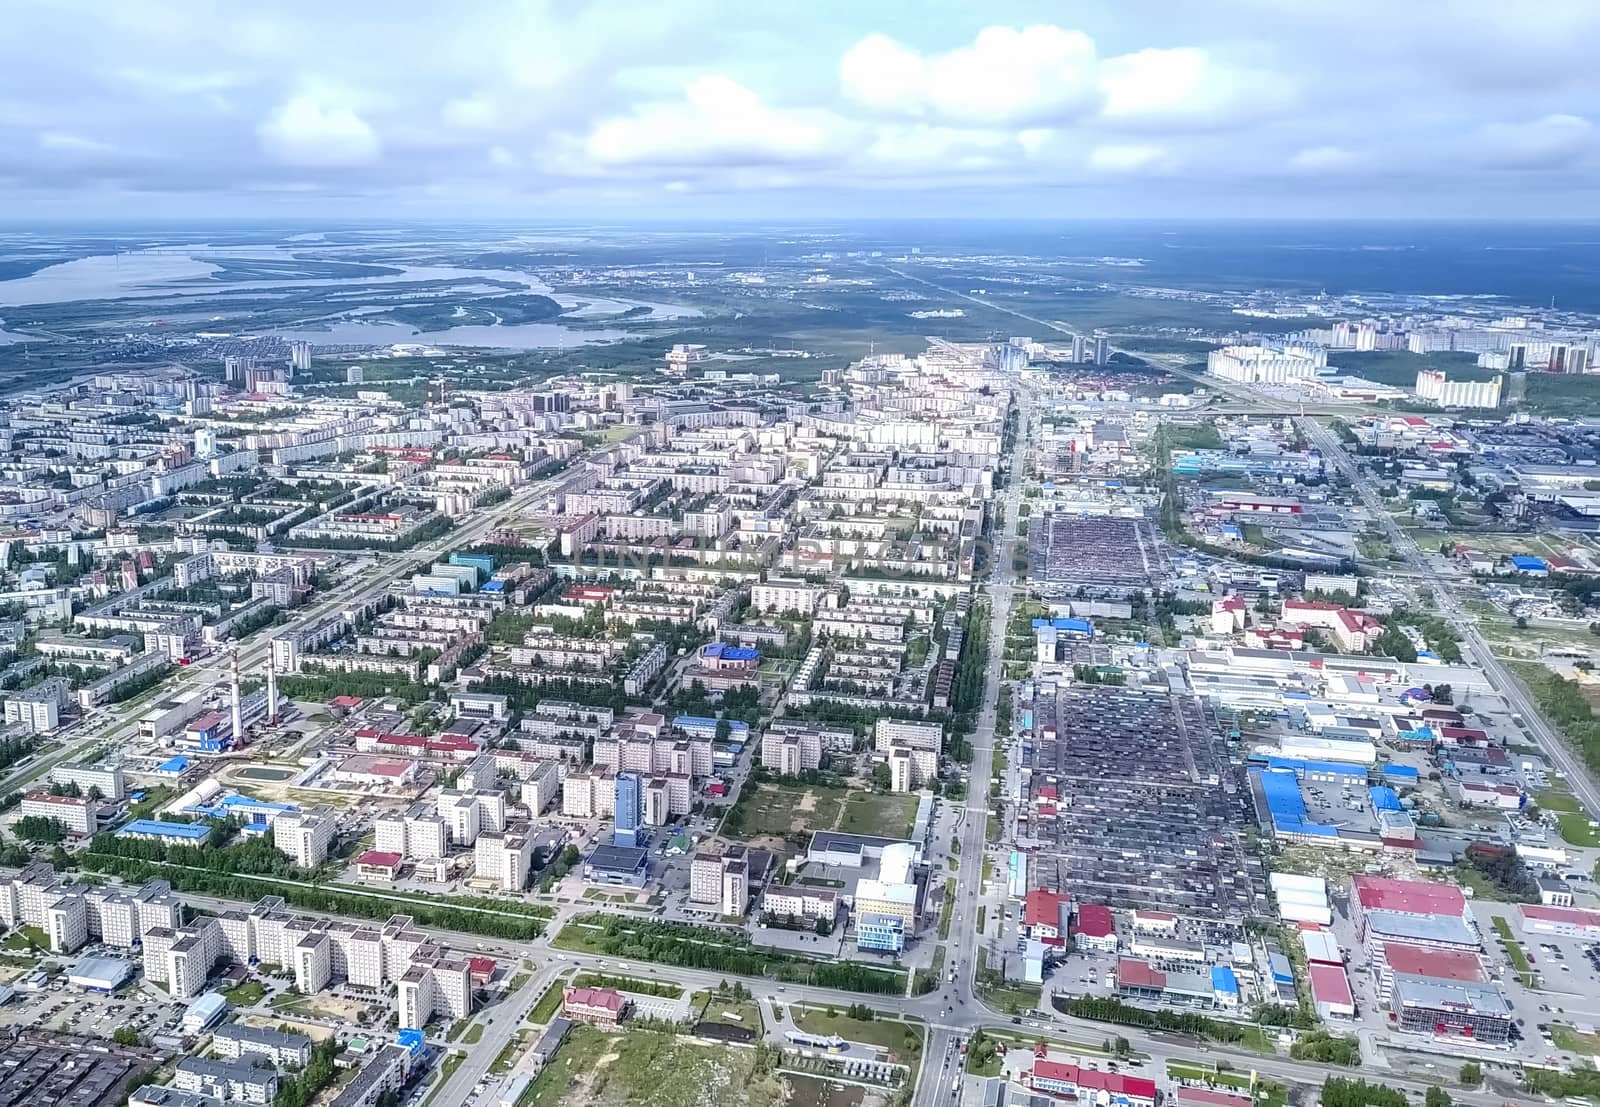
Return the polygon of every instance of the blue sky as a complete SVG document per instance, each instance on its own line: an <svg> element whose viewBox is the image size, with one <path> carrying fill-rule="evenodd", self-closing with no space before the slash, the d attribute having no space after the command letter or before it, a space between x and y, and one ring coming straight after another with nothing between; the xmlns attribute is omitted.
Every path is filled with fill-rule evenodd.
<svg viewBox="0 0 1600 1107"><path fill-rule="evenodd" d="M0 209L15 218L227 217L554 218L981 216L1029 217L1592 218L1600 87L1590 55L1600 36L1600 4L1550 0L1535 11L1477 0L1417 4L1352 0L1077 3L662 3L340 2L244 4L134 0L11 0L0 58Z"/></svg>

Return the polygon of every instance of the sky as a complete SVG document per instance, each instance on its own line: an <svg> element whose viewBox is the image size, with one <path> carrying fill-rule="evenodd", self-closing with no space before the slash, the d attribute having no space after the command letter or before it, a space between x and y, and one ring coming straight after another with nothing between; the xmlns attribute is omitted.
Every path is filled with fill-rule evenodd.
<svg viewBox="0 0 1600 1107"><path fill-rule="evenodd" d="M699 0L418 3L411 0L273 0L268 4L157 0L8 0L0 43L0 221L145 218L1096 218L1593 219L1600 75L1591 58L1600 34L1600 2L1545 0L1534 11L1496 0L1155 0L953 3L936 0L755 4Z"/></svg>

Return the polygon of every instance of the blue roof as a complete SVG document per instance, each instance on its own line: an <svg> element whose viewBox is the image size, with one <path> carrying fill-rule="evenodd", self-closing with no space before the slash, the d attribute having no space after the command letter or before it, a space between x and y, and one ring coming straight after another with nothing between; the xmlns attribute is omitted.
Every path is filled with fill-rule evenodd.
<svg viewBox="0 0 1600 1107"><path fill-rule="evenodd" d="M1522 570L1548 570L1548 564L1544 559L1529 555L1513 555L1510 560L1515 567Z"/></svg>
<svg viewBox="0 0 1600 1107"><path fill-rule="evenodd" d="M131 836L137 834L143 834L197 840L207 837L212 829L208 823L178 823L159 820L139 819L131 822L117 831L117 836Z"/></svg>
<svg viewBox="0 0 1600 1107"><path fill-rule="evenodd" d="M1398 811L1402 809L1398 796L1394 789L1387 786L1379 785L1369 787L1369 795L1373 808L1377 811Z"/></svg>
<svg viewBox="0 0 1600 1107"><path fill-rule="evenodd" d="M1365 779L1368 771L1362 766L1339 762L1308 760L1278 757L1268 757L1269 768L1290 770L1298 774L1309 772L1332 775L1345 775Z"/></svg>
<svg viewBox="0 0 1600 1107"><path fill-rule="evenodd" d="M1268 957L1270 970L1274 980L1279 982L1292 983L1293 979L1292 967L1286 956L1281 953L1269 953Z"/></svg>
<svg viewBox="0 0 1600 1107"><path fill-rule="evenodd" d="M1413 766L1398 765L1390 764L1382 767L1382 776L1406 779L1419 779L1419 769Z"/></svg>
<svg viewBox="0 0 1600 1107"><path fill-rule="evenodd" d="M1229 994L1237 994L1239 990L1238 980L1233 969L1228 966L1212 966L1211 971L1211 979L1213 990L1220 993Z"/></svg>
<svg viewBox="0 0 1600 1107"><path fill-rule="evenodd" d="M1032 628L1036 630L1046 627L1052 627L1057 630L1084 633L1092 633L1093 626L1087 619L1062 617L1051 619L1036 618L1032 620Z"/></svg>
<svg viewBox="0 0 1600 1107"><path fill-rule="evenodd" d="M425 1039L422 1030L408 1028L399 1030L396 1036L396 1043L414 1054L417 1053L423 1048Z"/></svg>
<svg viewBox="0 0 1600 1107"><path fill-rule="evenodd" d="M481 592L490 593L499 593L504 591L505 587L505 581L491 580L483 584L480 589Z"/></svg>
<svg viewBox="0 0 1600 1107"><path fill-rule="evenodd" d="M759 651L753 648L728 645L720 642L714 642L709 644L702 649L702 656L709 658L718 658L729 661L750 661L757 660L760 656Z"/></svg>
<svg viewBox="0 0 1600 1107"><path fill-rule="evenodd" d="M174 757L158 766L156 771L166 773L180 773L188 767L188 759L182 755Z"/></svg>
<svg viewBox="0 0 1600 1107"><path fill-rule="evenodd" d="M707 717L680 715L672 720L672 726L685 730L715 728L719 720L712 717ZM739 734L748 733L749 725L741 720L728 720L730 734Z"/></svg>
<svg viewBox="0 0 1600 1107"><path fill-rule="evenodd" d="M1264 796L1276 830L1286 833L1331 837L1339 836L1336 828L1317 823L1310 818L1295 773L1289 769L1276 767L1266 770L1254 769L1250 770L1259 776Z"/></svg>

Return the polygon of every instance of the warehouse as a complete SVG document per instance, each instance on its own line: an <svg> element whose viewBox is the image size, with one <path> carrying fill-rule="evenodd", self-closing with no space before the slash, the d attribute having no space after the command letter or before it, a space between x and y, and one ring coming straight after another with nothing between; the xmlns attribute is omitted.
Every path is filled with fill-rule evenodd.
<svg viewBox="0 0 1600 1107"><path fill-rule="evenodd" d="M210 823L184 823L145 819L135 819L116 831L117 837L154 839L172 844L188 844L193 845L201 843L208 837L212 828Z"/></svg>
<svg viewBox="0 0 1600 1107"><path fill-rule="evenodd" d="M1324 1020L1353 1018L1355 1014L1354 1000L1346 973L1342 966L1336 964L1314 963L1309 966L1310 985L1312 997L1318 1016Z"/></svg>
<svg viewBox="0 0 1600 1107"><path fill-rule="evenodd" d="M87 957L79 960L69 973L68 982L73 985L91 991L110 993L115 991L133 975L133 965L124 959L109 957Z"/></svg>

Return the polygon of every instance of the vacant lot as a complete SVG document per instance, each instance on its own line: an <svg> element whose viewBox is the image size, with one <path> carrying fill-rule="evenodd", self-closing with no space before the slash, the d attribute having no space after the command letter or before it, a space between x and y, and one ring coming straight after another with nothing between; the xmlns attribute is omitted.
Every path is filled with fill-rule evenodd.
<svg viewBox="0 0 1600 1107"><path fill-rule="evenodd" d="M674 1035L643 1031L614 1033L579 1025L529 1090L520 1107L699 1107L777 1107L784 1102L783 1087L774 1076L755 1072L756 1050L712 1047L689 1043Z"/></svg>
<svg viewBox="0 0 1600 1107"><path fill-rule="evenodd" d="M782 837L835 828L848 793L840 789L760 783L739 802L744 812L741 833L747 837Z"/></svg>
<svg viewBox="0 0 1600 1107"><path fill-rule="evenodd" d="M907 837L912 831L918 803L915 795L854 792L850 794L837 829L843 832L901 838Z"/></svg>

